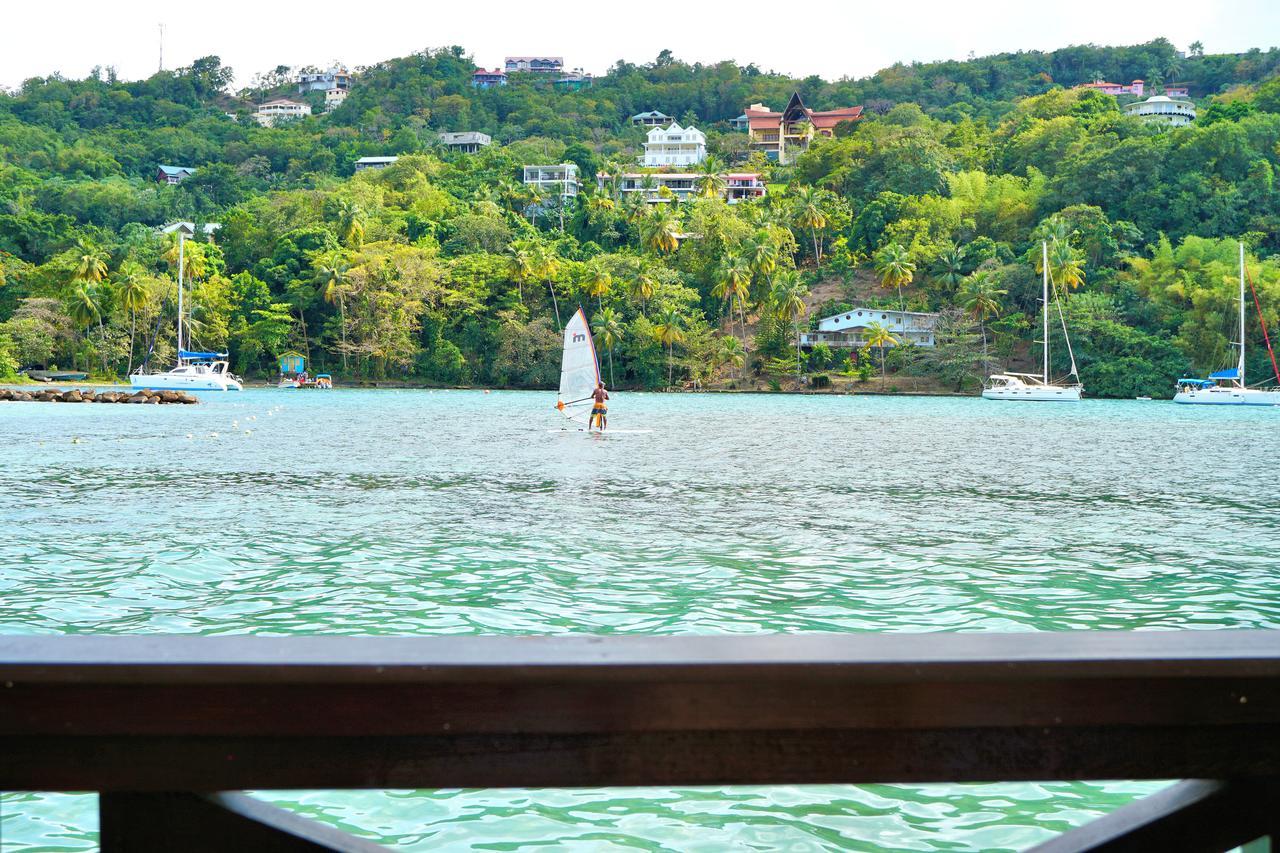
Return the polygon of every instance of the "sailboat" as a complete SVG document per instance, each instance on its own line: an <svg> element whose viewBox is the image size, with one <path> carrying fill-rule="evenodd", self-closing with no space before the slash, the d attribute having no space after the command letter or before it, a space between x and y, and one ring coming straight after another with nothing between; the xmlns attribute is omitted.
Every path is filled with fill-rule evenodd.
<svg viewBox="0 0 1280 853"><path fill-rule="evenodd" d="M1080 401L1084 390L1079 378L1072 348L1056 293L1054 300L1058 312L1071 361L1071 369L1066 378L1075 377L1076 382L1063 382L1052 380L1050 374L1049 313L1049 267L1047 253L1047 241L1042 241L1042 336L1042 370L1041 375L1006 372L990 376L980 395L985 399L1028 401Z"/></svg>
<svg viewBox="0 0 1280 853"><path fill-rule="evenodd" d="M146 362L130 376L131 386L136 389L160 390L217 391L242 390L241 380L229 373L228 353L193 351L184 348L184 321L183 298L185 232L179 228L179 259L177 313L177 363L172 369L158 373L145 373Z"/></svg>
<svg viewBox="0 0 1280 853"><path fill-rule="evenodd" d="M1260 389L1248 388L1245 383L1246 325L1245 286L1245 256L1244 245L1241 241L1239 245L1239 333L1237 366L1212 373L1207 379L1183 378L1178 381L1174 402L1182 404L1280 406L1280 388Z"/></svg>
<svg viewBox="0 0 1280 853"><path fill-rule="evenodd" d="M579 429L590 429L590 414L593 404L592 393L601 379L597 357L589 326L583 311L580 307L565 327L559 390L556 407L564 417Z"/></svg>

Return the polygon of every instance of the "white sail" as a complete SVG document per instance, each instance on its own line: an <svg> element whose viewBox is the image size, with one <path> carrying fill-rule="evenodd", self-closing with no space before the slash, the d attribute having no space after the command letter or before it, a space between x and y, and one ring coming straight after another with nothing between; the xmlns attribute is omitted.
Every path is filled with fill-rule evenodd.
<svg viewBox="0 0 1280 853"><path fill-rule="evenodd" d="M583 312L580 308L565 327L561 374L557 407L567 418L584 424L588 423L592 402L592 393L600 379L598 364L590 329Z"/></svg>

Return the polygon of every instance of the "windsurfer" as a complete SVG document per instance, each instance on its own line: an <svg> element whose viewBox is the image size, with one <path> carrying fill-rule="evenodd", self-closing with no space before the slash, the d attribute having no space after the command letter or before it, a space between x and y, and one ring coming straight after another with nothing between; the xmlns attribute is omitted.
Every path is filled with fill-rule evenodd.
<svg viewBox="0 0 1280 853"><path fill-rule="evenodd" d="M592 395L593 404L589 421L589 426L597 426L603 432L607 426L607 402L609 395L601 381L597 383Z"/></svg>

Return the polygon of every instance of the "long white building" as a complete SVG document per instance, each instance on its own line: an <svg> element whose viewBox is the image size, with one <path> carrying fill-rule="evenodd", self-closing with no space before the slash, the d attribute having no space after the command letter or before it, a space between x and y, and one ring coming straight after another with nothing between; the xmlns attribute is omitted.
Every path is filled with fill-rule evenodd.
<svg viewBox="0 0 1280 853"><path fill-rule="evenodd" d="M678 166L687 166L701 164L706 159L706 136L694 126L684 128L674 121L668 128L654 127L649 130L644 147L643 165L647 167Z"/></svg>
<svg viewBox="0 0 1280 853"><path fill-rule="evenodd" d="M559 196L566 199L577 195L579 183L577 165L572 163L563 163L554 165L528 165L523 167L522 181L525 185L534 186L545 196Z"/></svg>
<svg viewBox="0 0 1280 853"><path fill-rule="evenodd" d="M253 116L259 124L268 127L273 127L283 122L302 118L311 115L312 111L310 105L282 98L278 98L265 102L258 106Z"/></svg>
<svg viewBox="0 0 1280 853"><path fill-rule="evenodd" d="M811 347L822 342L831 348L848 349L861 349L867 345L867 328L872 323L878 323L889 331L900 344L912 344L922 347L933 347L935 343L935 329L939 315L935 313L908 312L862 307L855 307L847 311L820 319L817 331L802 332L800 344L804 347Z"/></svg>
<svg viewBox="0 0 1280 853"><path fill-rule="evenodd" d="M1145 100L1127 104L1122 108L1127 115L1136 116L1146 121L1169 127L1177 127L1191 124L1197 116L1195 105L1191 102L1184 100L1175 100L1165 95L1156 95Z"/></svg>

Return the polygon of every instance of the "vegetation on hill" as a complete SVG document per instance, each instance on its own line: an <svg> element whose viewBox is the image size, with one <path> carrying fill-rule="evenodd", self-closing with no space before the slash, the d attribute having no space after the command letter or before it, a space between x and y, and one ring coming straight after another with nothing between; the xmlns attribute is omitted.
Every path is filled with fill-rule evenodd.
<svg viewBox="0 0 1280 853"><path fill-rule="evenodd" d="M579 304L587 308L614 382L636 388L719 381L745 387L782 385L807 372L821 386L842 375L872 381L876 372L925 374L961 390L997 365L1025 364L1039 299L1039 240L1047 239L1085 385L1095 395L1169 394L1175 376L1231 362L1235 239L1248 243L1251 273L1270 329L1280 328L1280 194L1280 51L1182 57L1165 41L1125 48L1081 47L893 67L861 80L794 79L731 63L688 65L664 53L647 66L620 63L581 91L561 91L550 78L516 74L508 86L480 91L469 84L475 64L458 48L426 52L359 70L351 95L337 111L275 128L259 128L247 115L255 100L290 92L288 69L258 76L251 88L232 94L230 72L213 56L142 81L118 81L108 69L83 80L34 79L0 98L0 376L23 366L75 365L109 375L173 357L176 248L156 227L177 220L221 223L213 240L187 244L195 344L229 350L238 371L269 374L282 351L304 351L314 368L352 377L545 388L557 376L558 326ZM765 172L772 192L761 201L727 206L710 178L688 202L645 206L608 179L597 189L591 175L633 169L643 134L627 117L654 108L706 129L716 161ZM879 352L796 351L796 331L854 301L942 312L938 348L919 349L879 337ZM863 104L866 119L842 126L787 168L767 164L727 122L754 101L780 108L794 90L817 109ZM1124 115L1113 97L1068 87L1097 78L1188 83L1202 113L1195 126L1163 132ZM521 165L575 161L585 179L582 193L564 205L519 183ZM484 130L497 143L475 155L445 153L435 139L441 130ZM154 182L158 164L196 166L196 174L174 187ZM400 154L391 168L353 174L356 158ZM843 282L840 299L809 296L817 282ZM1250 370L1256 379L1271 372L1265 350L1254 347ZM858 284L873 276L880 285L870 297Z"/></svg>

